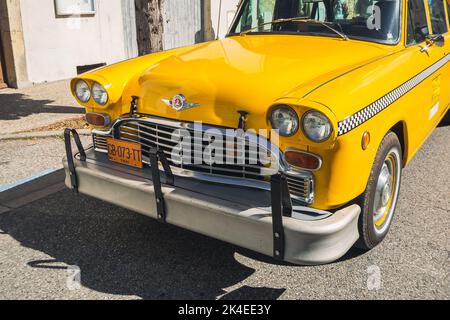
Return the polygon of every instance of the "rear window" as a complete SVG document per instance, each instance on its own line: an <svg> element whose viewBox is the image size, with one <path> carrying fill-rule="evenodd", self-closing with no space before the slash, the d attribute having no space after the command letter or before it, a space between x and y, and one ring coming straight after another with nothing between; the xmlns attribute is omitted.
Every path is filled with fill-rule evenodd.
<svg viewBox="0 0 450 320"><path fill-rule="evenodd" d="M423 0L408 0L408 12L407 41L408 45L420 43L426 40L426 36L429 34L427 17L426 14L425 5Z"/></svg>
<svg viewBox="0 0 450 320"><path fill-rule="evenodd" d="M432 26L433 34L442 34L448 32L447 23L445 9L444 4L444 0L428 0L430 11L430 15Z"/></svg>
<svg viewBox="0 0 450 320"><path fill-rule="evenodd" d="M447 2L447 13L449 20L450 18L450 0L445 1Z"/></svg>

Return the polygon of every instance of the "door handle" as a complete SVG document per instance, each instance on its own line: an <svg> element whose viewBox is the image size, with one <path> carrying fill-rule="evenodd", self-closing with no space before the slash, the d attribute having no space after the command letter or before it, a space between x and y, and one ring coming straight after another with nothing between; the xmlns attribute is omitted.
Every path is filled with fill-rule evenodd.
<svg viewBox="0 0 450 320"><path fill-rule="evenodd" d="M437 34L439 35L428 35L426 38L426 44L425 46L421 46L420 52L424 53L428 53L429 48L435 45L438 47L443 47L445 44L445 39L443 35L441 34Z"/></svg>

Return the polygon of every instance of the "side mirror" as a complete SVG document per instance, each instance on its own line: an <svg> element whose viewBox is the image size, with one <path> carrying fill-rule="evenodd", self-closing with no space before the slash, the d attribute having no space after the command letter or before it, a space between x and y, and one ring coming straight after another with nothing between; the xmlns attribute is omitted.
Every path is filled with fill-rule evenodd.
<svg viewBox="0 0 450 320"><path fill-rule="evenodd" d="M427 43L429 43L431 47L431 45L435 45L438 47L443 47L445 44L445 39L443 35L441 34L437 34L439 35L429 35L427 38Z"/></svg>

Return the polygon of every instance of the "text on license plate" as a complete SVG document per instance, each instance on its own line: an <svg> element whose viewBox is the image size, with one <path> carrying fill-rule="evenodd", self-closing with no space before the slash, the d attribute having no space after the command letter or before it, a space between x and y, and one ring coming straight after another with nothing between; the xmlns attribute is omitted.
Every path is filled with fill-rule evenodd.
<svg viewBox="0 0 450 320"><path fill-rule="evenodd" d="M118 163L130 166L139 168L143 168L142 155L142 148L140 144L110 138L107 140L108 150L108 154L109 160Z"/></svg>

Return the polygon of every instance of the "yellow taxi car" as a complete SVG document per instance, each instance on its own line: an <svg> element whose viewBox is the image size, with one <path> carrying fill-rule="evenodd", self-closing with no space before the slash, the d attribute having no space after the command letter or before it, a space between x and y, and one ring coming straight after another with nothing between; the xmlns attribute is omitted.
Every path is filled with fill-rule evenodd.
<svg viewBox="0 0 450 320"><path fill-rule="evenodd" d="M67 172L66 185L77 191L135 211L156 219L296 264L324 264L340 259L354 245L369 250L378 245L386 236L392 223L399 194L402 171L448 111L450 102L450 65L449 0L243 0L226 39L155 53L82 74L71 82L72 93L87 112L86 120L94 127L92 147L84 149L75 130L66 130L67 158L63 161ZM72 154L71 135L78 146L78 153Z"/></svg>

